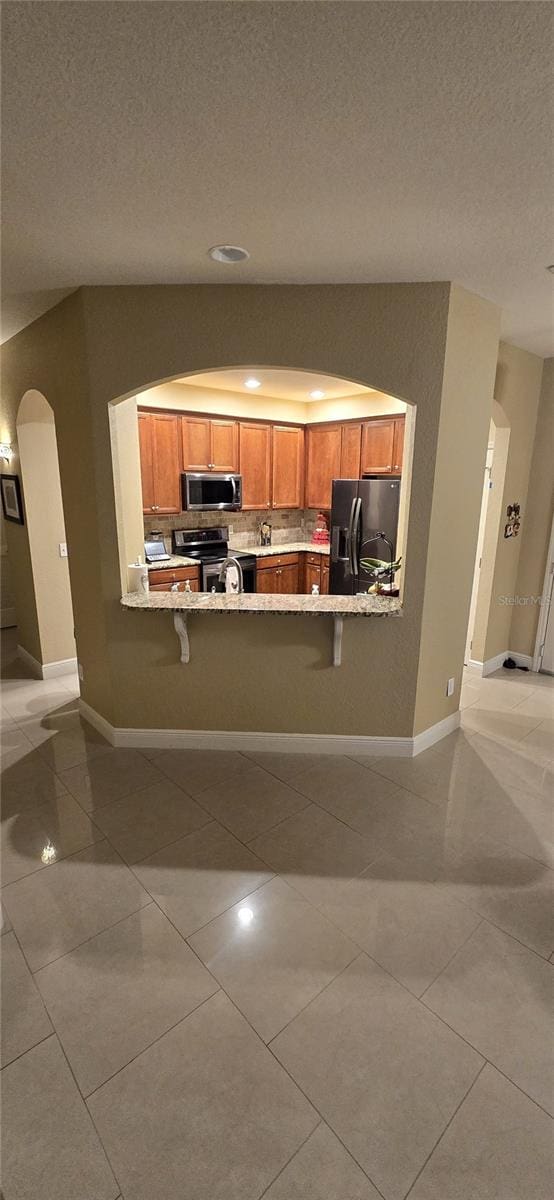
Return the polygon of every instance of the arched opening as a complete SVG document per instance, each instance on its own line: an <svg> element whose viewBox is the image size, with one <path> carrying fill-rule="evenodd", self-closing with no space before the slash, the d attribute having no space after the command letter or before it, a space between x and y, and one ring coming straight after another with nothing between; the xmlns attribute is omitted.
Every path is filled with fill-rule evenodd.
<svg viewBox="0 0 554 1200"><path fill-rule="evenodd" d="M21 646L28 663L36 673L46 678L67 673L76 663L73 614L54 412L43 394L34 389L26 392L21 400L16 420L17 435L40 644L40 663Z"/></svg>
<svg viewBox="0 0 554 1200"><path fill-rule="evenodd" d="M331 479L360 479L364 476L394 480L397 504L390 533L396 557L405 560L416 406L360 382L313 371L244 364L175 377L111 403L110 420L122 592L129 588L128 568L144 550L144 540L156 539L170 555L175 548L174 531L222 525L232 550L258 547L262 525L269 526L272 545L310 544L321 511L332 533ZM188 472L201 474L221 471L241 475L242 501L233 511L218 511L189 506L183 496L181 476ZM390 552L385 543L368 539L363 554L384 559ZM308 590L307 577L290 573L290 589ZM404 574L401 570L396 581L403 591ZM271 591L268 575L263 587Z"/></svg>

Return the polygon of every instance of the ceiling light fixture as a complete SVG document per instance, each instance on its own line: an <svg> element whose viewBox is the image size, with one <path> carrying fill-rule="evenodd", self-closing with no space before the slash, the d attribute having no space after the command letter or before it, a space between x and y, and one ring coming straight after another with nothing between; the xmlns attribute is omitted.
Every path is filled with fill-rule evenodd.
<svg viewBox="0 0 554 1200"><path fill-rule="evenodd" d="M325 392L319 389L316 389L310 392L310 397L315 400L319 400L325 398Z"/></svg>
<svg viewBox="0 0 554 1200"><path fill-rule="evenodd" d="M550 273L554 274L554 264L551 264L546 267L546 268Z"/></svg>
<svg viewBox="0 0 554 1200"><path fill-rule="evenodd" d="M247 250L238 246L227 244L222 244L211 247L208 252L209 257L215 261L227 264L235 264L247 260L250 256Z"/></svg>
<svg viewBox="0 0 554 1200"><path fill-rule="evenodd" d="M254 377L248 377L244 382L244 386L252 390L255 390L261 386L261 381Z"/></svg>

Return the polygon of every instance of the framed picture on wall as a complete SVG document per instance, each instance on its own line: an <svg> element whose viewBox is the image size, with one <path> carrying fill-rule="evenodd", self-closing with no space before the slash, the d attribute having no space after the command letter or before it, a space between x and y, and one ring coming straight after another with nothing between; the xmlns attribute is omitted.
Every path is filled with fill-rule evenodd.
<svg viewBox="0 0 554 1200"><path fill-rule="evenodd" d="M23 505L19 478L17 475L1 474L0 480L3 513L6 520L24 525Z"/></svg>

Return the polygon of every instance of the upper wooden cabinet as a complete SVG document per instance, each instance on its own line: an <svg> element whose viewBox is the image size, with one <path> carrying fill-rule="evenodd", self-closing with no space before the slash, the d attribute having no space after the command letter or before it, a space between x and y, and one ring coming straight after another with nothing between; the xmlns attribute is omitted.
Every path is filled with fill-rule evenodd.
<svg viewBox="0 0 554 1200"><path fill-rule="evenodd" d="M271 507L271 426L266 424L239 422L239 467L242 478L242 510L268 509Z"/></svg>
<svg viewBox="0 0 554 1200"><path fill-rule="evenodd" d="M330 509L331 505L332 480L341 475L341 453L342 431L340 424L324 426L308 426L306 432L306 508L316 508Z"/></svg>
<svg viewBox="0 0 554 1200"><path fill-rule="evenodd" d="M172 514L181 512L180 489L181 453L179 434L180 430L180 415L165 413L139 413L139 437L143 502L144 513Z"/></svg>
<svg viewBox="0 0 554 1200"><path fill-rule="evenodd" d="M341 434L341 449L340 478L360 478L360 463L362 428L361 423L352 422L343 424Z"/></svg>
<svg viewBox="0 0 554 1200"><path fill-rule="evenodd" d="M363 423L362 434L361 461L361 474L388 474L400 472L402 468L402 458L403 438L405 417L380 417Z"/></svg>
<svg viewBox="0 0 554 1200"><path fill-rule="evenodd" d="M181 423L183 470L204 471L208 470L238 472L239 447L238 421L212 418L181 416Z"/></svg>
<svg viewBox="0 0 554 1200"><path fill-rule="evenodd" d="M304 477L304 433L303 428L274 425L272 435L272 509L303 508Z"/></svg>

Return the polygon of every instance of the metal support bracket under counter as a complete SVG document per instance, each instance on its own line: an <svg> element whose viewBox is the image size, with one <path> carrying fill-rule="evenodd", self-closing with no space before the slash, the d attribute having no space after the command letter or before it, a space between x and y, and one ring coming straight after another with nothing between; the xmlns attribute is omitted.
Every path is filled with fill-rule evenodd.
<svg viewBox="0 0 554 1200"><path fill-rule="evenodd" d="M334 667L340 666L342 661L342 641L345 617L401 616L400 599L374 595L339 596L303 595L275 595L251 593L229 594L221 593L156 592L152 593L132 593L122 596L121 603L124 608L158 612L169 611L173 613L173 621L180 647L180 660L184 665L190 661L191 651L188 619L192 613L212 613L231 615L325 616L333 618L331 662Z"/></svg>

